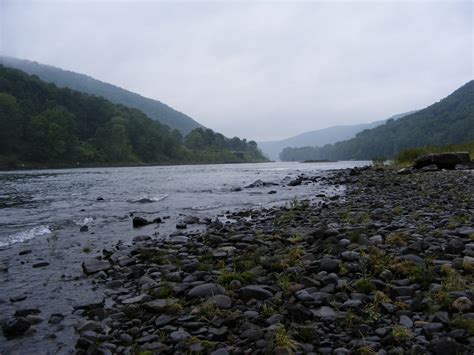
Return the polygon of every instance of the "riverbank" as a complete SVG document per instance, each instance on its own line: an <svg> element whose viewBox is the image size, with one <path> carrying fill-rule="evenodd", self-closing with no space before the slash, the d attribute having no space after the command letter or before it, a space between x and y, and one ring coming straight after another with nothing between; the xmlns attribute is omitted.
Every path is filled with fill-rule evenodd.
<svg viewBox="0 0 474 355"><path fill-rule="evenodd" d="M330 184L347 184L349 193L343 198L335 198L315 205L299 202L286 207L226 215L228 222L213 221L205 233L193 235L178 233L164 241L136 238L133 247L118 247L104 252L103 259L86 262L83 266L85 272L108 288L105 301L86 305L76 311L84 317L77 346L79 352L94 350L123 354L130 350L162 352L271 353L287 354L294 351L343 354L384 350L390 353L404 352L445 354L471 353L474 348L473 278L474 266L474 182L472 171L444 171L399 175L391 171L370 170L337 172L327 179Z"/></svg>
<svg viewBox="0 0 474 355"><path fill-rule="evenodd" d="M131 245L120 242L104 249L98 258L88 257L82 265L86 280L76 280L74 287L92 284L103 292L104 298L77 300L73 313L77 336L76 349L79 353L123 353L146 351L153 353L275 353L308 352L340 354L383 350L389 353L407 352L444 354L471 353L474 345L474 315L472 290L474 266L473 171L440 171L399 175L392 171L353 169L332 172L329 176L318 177L318 181L335 186L346 186L346 194L341 196L316 192L320 202L293 201L284 208L278 207L228 213L217 219L202 221L208 224L204 232L190 228L196 221L189 220L165 238L139 233ZM38 314L24 309L12 319L28 333ZM62 327L60 316L48 319Z"/></svg>

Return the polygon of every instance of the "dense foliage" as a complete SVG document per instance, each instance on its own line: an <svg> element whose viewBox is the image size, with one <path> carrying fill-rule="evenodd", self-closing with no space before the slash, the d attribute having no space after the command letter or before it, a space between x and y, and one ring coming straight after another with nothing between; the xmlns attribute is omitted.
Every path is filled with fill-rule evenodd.
<svg viewBox="0 0 474 355"><path fill-rule="evenodd" d="M417 158L423 155L431 153L450 152L469 152L472 160L474 158L474 140L466 143L461 144L457 144L442 146L434 146L415 148L407 149L402 151L398 153L394 160L398 164L402 165L406 165L410 164Z"/></svg>
<svg viewBox="0 0 474 355"><path fill-rule="evenodd" d="M0 57L0 64L9 67L16 68L29 74L36 75L44 81L56 84L58 87L62 87L102 97L114 103L121 104L141 110L149 117L171 127L172 129L176 128L183 134L187 134L195 128L202 128L203 126L188 116L174 109L159 101L147 98L113 85L105 83L85 75L30 61L9 57Z"/></svg>
<svg viewBox="0 0 474 355"><path fill-rule="evenodd" d="M81 93L67 89L61 89L52 84L45 83L35 76L29 76L21 71L0 66L0 166L18 166L23 163L29 166L52 166L104 164L212 163L264 161L264 159L255 142L236 138L229 139L209 129L196 129L184 138L178 130L171 131L168 127L150 119L141 111L112 103L102 98Z"/></svg>
<svg viewBox="0 0 474 355"><path fill-rule="evenodd" d="M319 147L285 148L280 154L280 159L285 161L317 159L346 160L355 159L371 159L375 157L393 158L400 151L409 148L444 145L449 144L457 144L474 140L474 81L470 81L450 95L442 100L420 111L396 120L389 120L383 125L359 133L352 139Z"/></svg>

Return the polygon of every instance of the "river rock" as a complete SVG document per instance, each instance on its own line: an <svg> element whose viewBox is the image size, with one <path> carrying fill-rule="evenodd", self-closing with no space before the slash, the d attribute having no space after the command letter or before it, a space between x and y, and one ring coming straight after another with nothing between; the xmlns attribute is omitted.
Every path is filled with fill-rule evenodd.
<svg viewBox="0 0 474 355"><path fill-rule="evenodd" d="M141 217L134 217L132 221L133 227L136 228L142 227L150 224L151 222Z"/></svg>
<svg viewBox="0 0 474 355"><path fill-rule="evenodd" d="M465 312L469 311L472 307L473 305L472 301L468 298L463 296L458 298L452 303L452 307L458 311L461 312Z"/></svg>
<svg viewBox="0 0 474 355"><path fill-rule="evenodd" d="M82 263L82 267L85 274L89 275L97 273L101 271L105 271L111 268L111 266L109 262L104 260L94 259L88 259Z"/></svg>
<svg viewBox="0 0 474 355"><path fill-rule="evenodd" d="M243 287L239 290L240 296L241 298L245 300L249 300L253 298L259 300L264 300L273 296L272 292L269 291L263 287L259 285L250 285L248 286Z"/></svg>
<svg viewBox="0 0 474 355"><path fill-rule="evenodd" d="M212 283L206 283L204 284L198 285L192 288L188 293L188 297L193 298L208 298L217 295L222 295L226 293L224 288L222 286Z"/></svg>
<svg viewBox="0 0 474 355"><path fill-rule="evenodd" d="M9 339L23 335L29 329L31 325L26 318L22 317L19 317L8 320L4 325L3 323L2 329L4 334L7 339Z"/></svg>

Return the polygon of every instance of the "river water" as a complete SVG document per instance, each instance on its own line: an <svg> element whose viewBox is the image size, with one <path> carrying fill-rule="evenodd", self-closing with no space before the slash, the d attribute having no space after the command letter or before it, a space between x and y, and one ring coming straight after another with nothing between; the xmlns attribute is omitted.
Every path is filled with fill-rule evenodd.
<svg viewBox="0 0 474 355"><path fill-rule="evenodd" d="M186 216L214 218L228 211L266 207L284 204L294 199L316 199L318 193L334 193L334 188L319 184L290 187L286 184L300 174L315 175L326 175L329 170L350 168L368 163L351 161L331 163L280 163L174 166L17 171L0 173L0 322L12 316L16 310L27 308L39 308L44 321L33 327L35 333L7 341L0 333L0 353L69 353L73 351L76 337L74 330L78 320L70 314L75 303L97 300L101 293L82 274L81 261L101 254L103 248L109 248L120 240L129 244L134 236L146 234L160 237L176 231L174 226ZM132 228L132 215L150 219L166 217L163 224L154 224L137 230ZM66 316L60 325L47 322L52 313L60 313ZM257 180L278 184L273 186L244 188ZM49 263L44 267L31 267L38 262ZM80 226L88 225L88 232L79 232ZM189 230L203 228L193 225Z"/></svg>

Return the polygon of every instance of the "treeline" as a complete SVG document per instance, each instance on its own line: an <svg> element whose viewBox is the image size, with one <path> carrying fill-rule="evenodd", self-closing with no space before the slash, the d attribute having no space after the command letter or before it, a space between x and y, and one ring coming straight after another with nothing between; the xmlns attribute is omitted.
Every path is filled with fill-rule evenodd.
<svg viewBox="0 0 474 355"><path fill-rule="evenodd" d="M325 159L336 160L364 160L379 157L392 158L403 149L430 146L437 146L467 142L474 140L474 81L470 81L450 95L442 100L422 110L396 120L390 119L383 125L359 133L352 139L319 147L285 148L280 154L280 159L284 161L292 161Z"/></svg>
<svg viewBox="0 0 474 355"><path fill-rule="evenodd" d="M184 138L178 130L172 130L168 127L152 120L139 110L111 103L103 98L81 93L68 89L62 89L42 81L37 76L30 76L20 71L0 66L0 165L4 167L27 166L45 166L147 164L184 163L221 163L265 161L255 142L235 138L229 139L209 129L197 129Z"/></svg>

